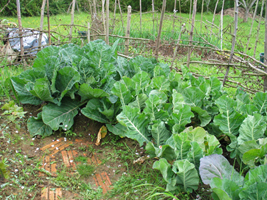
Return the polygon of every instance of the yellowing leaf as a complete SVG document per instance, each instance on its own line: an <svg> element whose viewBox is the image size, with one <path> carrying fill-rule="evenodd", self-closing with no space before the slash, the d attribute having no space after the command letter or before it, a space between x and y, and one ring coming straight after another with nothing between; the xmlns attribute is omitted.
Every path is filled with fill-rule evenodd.
<svg viewBox="0 0 267 200"><path fill-rule="evenodd" d="M106 136L107 134L107 128L104 126L102 126L99 131L97 137L97 139L95 145L99 146L100 144L100 140Z"/></svg>

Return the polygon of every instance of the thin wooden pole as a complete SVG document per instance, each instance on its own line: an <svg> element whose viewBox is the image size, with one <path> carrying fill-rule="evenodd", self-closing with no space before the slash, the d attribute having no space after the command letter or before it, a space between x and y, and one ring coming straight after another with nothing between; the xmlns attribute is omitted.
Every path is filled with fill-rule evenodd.
<svg viewBox="0 0 267 200"><path fill-rule="evenodd" d="M233 36L232 41L232 46L230 56L228 63L230 64L232 62L235 46L236 38L238 23L238 2L239 4L238 0L235 0L235 27ZM226 80L227 80L230 67L228 65L226 72L223 82L223 85L225 85Z"/></svg>
<svg viewBox="0 0 267 200"><path fill-rule="evenodd" d="M154 0L152 0L152 6L153 20L153 33L154 35L155 27L154 23L155 21L154 13L155 11L154 4Z"/></svg>
<svg viewBox="0 0 267 200"><path fill-rule="evenodd" d="M162 28L163 21L165 12L166 4L166 0L163 0L162 10L161 15L160 23L158 33L156 44L156 48L155 55L156 59L158 59L158 52L160 43L160 39Z"/></svg>
<svg viewBox="0 0 267 200"><path fill-rule="evenodd" d="M252 32L253 26L255 19L258 6L259 0L257 0L255 8L253 15L253 20L252 21L250 30L247 42L245 51L245 55L247 52L249 43Z"/></svg>
<svg viewBox="0 0 267 200"><path fill-rule="evenodd" d="M20 45L21 55L22 60L23 60L24 50L23 39L22 26L21 17L20 4L20 0L16 0L17 8L17 13L19 28Z"/></svg>
<svg viewBox="0 0 267 200"><path fill-rule="evenodd" d="M173 64L176 57L177 52L179 45L181 37L182 34L185 27L185 23L183 23L181 29L181 30L179 34L178 41L177 39L176 47L174 51L173 60L172 59L171 68L170 66L171 70L173 68Z"/></svg>
<svg viewBox="0 0 267 200"><path fill-rule="evenodd" d="M43 0L41 9L41 13L40 26L40 32L39 36L38 41L39 50L41 50L41 43L42 39L43 25L44 16L44 12L46 1L47 0Z"/></svg>
<svg viewBox="0 0 267 200"><path fill-rule="evenodd" d="M120 12L122 25L123 31L124 29L124 24L122 12L121 5L120 4L120 0L118 0L118 5Z"/></svg>
<svg viewBox="0 0 267 200"><path fill-rule="evenodd" d="M200 35L202 32L202 26L203 14L204 4L204 0L202 0L201 14L201 18L200 31Z"/></svg>
<svg viewBox="0 0 267 200"><path fill-rule="evenodd" d="M93 19L96 19L97 15L96 2L96 0L93 0L93 6L94 12Z"/></svg>
<svg viewBox="0 0 267 200"><path fill-rule="evenodd" d="M140 33L142 37L142 0L139 1L140 7Z"/></svg>
<svg viewBox="0 0 267 200"><path fill-rule="evenodd" d="M196 10L197 6L197 0L194 0L193 7L192 22L190 34L189 41L189 46L193 46L192 45L193 35L194 26L195 22L196 11L198 10ZM190 60L190 58L192 51L191 47L189 47L188 50L187 65L188 69L189 68Z"/></svg>
<svg viewBox="0 0 267 200"><path fill-rule="evenodd" d="M90 23L88 21L88 25L87 36L87 40L89 44L90 41Z"/></svg>
<svg viewBox="0 0 267 200"><path fill-rule="evenodd" d="M223 42L223 12L225 0L223 0L223 2L221 12L221 24L220 22L221 26L220 24L221 31L220 29L221 38L220 36L221 42L221 51L223 47L222 48L223 44L222 46Z"/></svg>
<svg viewBox="0 0 267 200"><path fill-rule="evenodd" d="M112 33L113 33L115 26L116 15L117 5L117 0L115 0L114 4L115 2L114 9L114 15L112 27Z"/></svg>
<svg viewBox="0 0 267 200"><path fill-rule="evenodd" d="M47 0L47 15L48 29L48 35L49 45L51 45L51 41L50 28L50 21L49 16L50 18L49 13L49 0Z"/></svg>
<svg viewBox="0 0 267 200"><path fill-rule="evenodd" d="M264 50L264 64L267 64L267 2L265 5L265 35ZM265 76L264 79L264 92L266 92L267 90L267 76ZM264 71L267 72L267 68L265 68Z"/></svg>
<svg viewBox="0 0 267 200"><path fill-rule="evenodd" d="M176 8L177 0L175 0L174 3L174 9L173 13L174 11L173 18L173 28L172 33L174 36L174 31L175 23L176 11L177 13Z"/></svg>
<svg viewBox="0 0 267 200"><path fill-rule="evenodd" d="M255 43L254 48L254 52L253 57L255 57L257 45L259 38L260 29L262 14L263 16L263 11L265 0L262 0L262 5L261 9L260 16L257 29L257 34Z"/></svg>
<svg viewBox="0 0 267 200"><path fill-rule="evenodd" d="M181 0L179 0L179 6L180 18L181 16Z"/></svg>
<svg viewBox="0 0 267 200"><path fill-rule="evenodd" d="M102 0L102 19L104 31L105 35L106 33L106 27L105 14L105 7L104 9L105 4L105 0Z"/></svg>
<svg viewBox="0 0 267 200"><path fill-rule="evenodd" d="M217 0L216 3L214 11L213 16L211 27L210 33L210 37L212 37L212 31L214 24L215 16L218 4L219 0Z"/></svg>
<svg viewBox="0 0 267 200"><path fill-rule="evenodd" d="M127 11L127 24L126 33L126 37L129 38L130 36L130 32L131 16L131 7L129 4ZM125 54L128 55L129 53L129 39L126 39L125 42Z"/></svg>
<svg viewBox="0 0 267 200"><path fill-rule="evenodd" d="M190 0L189 15L189 19L190 19L192 11L191 8L192 10L192 0Z"/></svg>
<svg viewBox="0 0 267 200"><path fill-rule="evenodd" d="M71 25L70 29L69 42L71 42L72 34L73 27L74 23L74 17L75 3L76 0L73 0L72 8L71 13Z"/></svg>
<svg viewBox="0 0 267 200"><path fill-rule="evenodd" d="M106 42L109 46L109 0L106 0Z"/></svg>

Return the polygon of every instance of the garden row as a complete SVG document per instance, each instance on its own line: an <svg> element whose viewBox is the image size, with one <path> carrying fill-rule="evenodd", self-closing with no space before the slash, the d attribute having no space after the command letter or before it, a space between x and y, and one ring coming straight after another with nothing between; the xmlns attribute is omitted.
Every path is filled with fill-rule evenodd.
<svg viewBox="0 0 267 200"><path fill-rule="evenodd" d="M224 195L226 199L242 199L249 195L256 199L267 197L265 190L267 184L266 180L267 170L265 153L267 153L266 123L267 93L258 93L252 98L241 89L238 89L234 98L230 98L223 90L221 82L216 78L204 79L203 77L195 78L188 71L186 67L181 66L183 73L182 75L170 70L167 64L159 63L155 60L139 56L130 60L117 56L117 47L118 41L112 46L108 46L101 40L96 40L82 47L71 44L60 47L47 47L38 53L32 68L11 79L19 101L23 104L43 105L42 110L37 116L29 119L27 125L31 136L40 135L44 137L50 135L55 131L59 130L68 131L73 125L75 116L80 112L87 117L96 121L106 124L109 131L122 137L127 137L138 141L141 147L145 143L147 152L151 157L160 159L154 162L153 168L160 170L166 183L166 190L175 192L183 190L191 192L197 189L201 178L204 183L211 185L214 199ZM231 152L231 158L235 158L244 169L250 169L244 179L241 173L237 172L222 155L223 152L219 141L228 141L227 151Z"/></svg>

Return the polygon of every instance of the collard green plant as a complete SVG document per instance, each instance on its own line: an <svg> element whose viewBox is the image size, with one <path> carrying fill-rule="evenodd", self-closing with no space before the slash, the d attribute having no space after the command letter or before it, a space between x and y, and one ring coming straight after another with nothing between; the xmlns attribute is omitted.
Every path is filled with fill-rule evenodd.
<svg viewBox="0 0 267 200"><path fill-rule="evenodd" d="M235 170L223 156L214 154L216 155L207 156L201 159L200 164L200 175L202 180L205 184L209 184L213 192L212 196L214 200L221 199L237 200L242 199L250 199L254 200L259 199L266 199L267 195L266 189L267 183L266 177L267 173L267 165L262 165L248 171L244 179L238 172L235 171Z"/></svg>

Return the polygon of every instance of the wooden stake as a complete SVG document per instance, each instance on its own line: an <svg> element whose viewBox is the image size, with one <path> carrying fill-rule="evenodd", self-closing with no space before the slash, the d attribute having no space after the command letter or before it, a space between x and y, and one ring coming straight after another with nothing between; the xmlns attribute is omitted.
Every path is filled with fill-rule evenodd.
<svg viewBox="0 0 267 200"><path fill-rule="evenodd" d="M210 33L210 37L212 37L212 31L214 24L215 16L217 8L217 7L219 0L217 0L216 3L213 16L211 27Z"/></svg>
<svg viewBox="0 0 267 200"><path fill-rule="evenodd" d="M105 4L105 0L102 0L102 19L104 31L105 35L106 33L106 27L105 14L105 7L104 9Z"/></svg>
<svg viewBox="0 0 267 200"><path fill-rule="evenodd" d="M140 5L140 33L142 37L142 0L139 1Z"/></svg>
<svg viewBox="0 0 267 200"><path fill-rule="evenodd" d="M161 15L160 23L158 33L156 44L156 48L155 55L156 59L158 59L158 52L160 43L160 39L162 28L162 27L164 16L166 5L166 0L163 0L162 10Z"/></svg>
<svg viewBox="0 0 267 200"><path fill-rule="evenodd" d="M198 0L194 0L193 8L192 21L191 30L190 32L189 45L190 46L192 45L193 35L194 26L196 13L197 1ZM188 69L189 68L190 60L190 58L192 51L191 47L189 47L188 50L187 65Z"/></svg>
<svg viewBox="0 0 267 200"><path fill-rule="evenodd" d="M127 24L126 33L126 37L130 38L128 37L130 37L130 31L131 15L131 7L129 4L128 8L127 17ZM125 41L125 54L128 55L129 53L129 39L127 39Z"/></svg>
<svg viewBox="0 0 267 200"><path fill-rule="evenodd" d="M47 0L47 15L48 29L48 35L49 45L51 45L51 40L50 29L50 25L49 12L49 0Z"/></svg>
<svg viewBox="0 0 267 200"><path fill-rule="evenodd" d="M113 33L115 26L116 15L117 5L117 0L115 0L114 4L115 2L114 9L114 15L112 29L112 33Z"/></svg>
<svg viewBox="0 0 267 200"><path fill-rule="evenodd" d="M203 15L204 1L205 0L202 0L201 14L201 20L200 29L200 33L202 33L202 25Z"/></svg>
<svg viewBox="0 0 267 200"><path fill-rule="evenodd" d="M21 55L22 61L23 59L24 52L23 37L22 26L21 19L20 4L20 0L16 0L17 8L17 13L19 28L20 45Z"/></svg>
<svg viewBox="0 0 267 200"><path fill-rule="evenodd" d="M176 12L176 8L177 0L175 0L174 3L174 9L173 13L174 11L173 18L173 27L172 34L174 34L175 20Z"/></svg>
<svg viewBox="0 0 267 200"><path fill-rule="evenodd" d="M255 43L254 48L254 52L253 57L255 57L257 45L259 38L260 29L262 14L263 16L263 11L265 0L262 0L262 5L261 9L260 16L257 29L257 34Z"/></svg>
<svg viewBox="0 0 267 200"><path fill-rule="evenodd" d="M238 0L235 0L235 27L233 36L232 41L232 46L230 56L228 63L232 63L230 62L232 61L235 47L236 37L237 30L238 24ZM228 75L230 67L228 65L226 72L223 82L223 86L224 85L228 77Z"/></svg>
<svg viewBox="0 0 267 200"><path fill-rule="evenodd" d="M258 4L259 0L257 0L254 12L252 21L250 30L249 35L247 41L245 52L246 54L247 52L249 43L252 31L254 22L255 20L257 10L258 6Z"/></svg>
<svg viewBox="0 0 267 200"><path fill-rule="evenodd" d="M90 23L88 21L88 25L87 36L87 40L89 44L90 41Z"/></svg>
<svg viewBox="0 0 267 200"><path fill-rule="evenodd" d="M38 41L39 50L41 50L41 45L42 47L41 43L42 39L43 25L44 16L44 12L46 1L47 0L43 0L41 9L41 13L40 26L40 32L39 36Z"/></svg>
<svg viewBox="0 0 267 200"><path fill-rule="evenodd" d="M109 46L109 0L106 0L106 42Z"/></svg>
<svg viewBox="0 0 267 200"><path fill-rule="evenodd" d="M74 17L75 3L76 0L73 0L72 8L71 13L71 25L70 29L69 42L71 42L72 34L73 27L74 23Z"/></svg>
<svg viewBox="0 0 267 200"><path fill-rule="evenodd" d="M223 0L223 2L221 12L221 26L220 24L221 29L220 31L221 37L221 49L222 51L223 37L223 12L225 0Z"/></svg>

